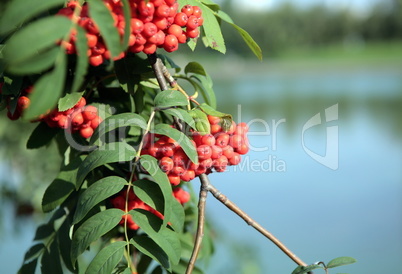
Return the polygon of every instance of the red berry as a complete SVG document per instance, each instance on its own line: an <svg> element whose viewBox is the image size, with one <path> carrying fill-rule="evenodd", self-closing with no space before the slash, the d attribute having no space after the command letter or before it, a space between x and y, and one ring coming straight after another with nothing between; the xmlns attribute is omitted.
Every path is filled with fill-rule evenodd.
<svg viewBox="0 0 402 274"><path fill-rule="evenodd" d="M63 115L62 115L57 122L58 126L61 128L66 129L68 126L68 121L67 116Z"/></svg>
<svg viewBox="0 0 402 274"><path fill-rule="evenodd" d="M181 175L185 172L185 169L183 167L179 166L174 166L172 170L171 171L172 174L180 176Z"/></svg>
<svg viewBox="0 0 402 274"><path fill-rule="evenodd" d="M208 117L209 122L211 125L215 125L220 123L220 118L215 116L208 115L207 117Z"/></svg>
<svg viewBox="0 0 402 274"><path fill-rule="evenodd" d="M11 111L9 109L7 112L7 116L9 119L14 121L15 120L19 119L19 118L21 115L21 113L17 110L16 109L14 113L9 112Z"/></svg>
<svg viewBox="0 0 402 274"><path fill-rule="evenodd" d="M98 40L97 44L93 47L91 49L91 55L102 55L106 50L106 48L103 42Z"/></svg>
<svg viewBox="0 0 402 274"><path fill-rule="evenodd" d="M175 24L172 24L168 29L168 34L170 34L176 36L178 38L183 34L183 30L182 29L179 25Z"/></svg>
<svg viewBox="0 0 402 274"><path fill-rule="evenodd" d="M87 127L85 128L81 128L79 131L80 136L82 136L84 138L90 138L92 135L94 131L92 128L93 127Z"/></svg>
<svg viewBox="0 0 402 274"><path fill-rule="evenodd" d="M138 34L142 32L144 28L144 25L142 21L136 18L133 18L130 20L131 30L133 34Z"/></svg>
<svg viewBox="0 0 402 274"><path fill-rule="evenodd" d="M182 33L178 38L178 42L181 44L186 43L187 41L187 37L185 33Z"/></svg>
<svg viewBox="0 0 402 274"><path fill-rule="evenodd" d="M228 145L229 141L230 138L228 134L224 133L219 134L216 138L216 145L222 147L222 148Z"/></svg>
<svg viewBox="0 0 402 274"><path fill-rule="evenodd" d="M222 148L223 150L223 155L226 156L229 160L232 156L233 158L234 153L234 149L230 146L229 145Z"/></svg>
<svg viewBox="0 0 402 274"><path fill-rule="evenodd" d="M214 165L213 165L216 171L219 172L223 172L226 168L226 167L228 164L228 160L226 156L222 156L220 157L214 161Z"/></svg>
<svg viewBox="0 0 402 274"><path fill-rule="evenodd" d="M91 128L96 129L98 127L102 120L98 115L97 117L96 117L92 120L91 121L91 125L90 123Z"/></svg>
<svg viewBox="0 0 402 274"><path fill-rule="evenodd" d="M249 146L248 148L247 144L244 143L242 144L234 150L238 153L243 155L248 153L249 149Z"/></svg>
<svg viewBox="0 0 402 274"><path fill-rule="evenodd" d="M102 55L94 55L89 57L89 61L90 65L94 66L98 66L102 64L103 63L103 59Z"/></svg>
<svg viewBox="0 0 402 274"><path fill-rule="evenodd" d="M29 98L25 96L22 96L18 98L17 104L17 108L21 111L29 107L30 101L30 99Z"/></svg>
<svg viewBox="0 0 402 274"><path fill-rule="evenodd" d="M174 163L172 159L168 157L164 157L159 160L160 169L161 168L163 172L167 173L171 171L173 169L174 165Z"/></svg>
<svg viewBox="0 0 402 274"><path fill-rule="evenodd" d="M198 37L200 33L198 28L193 29L187 28L187 29L185 33L188 38L194 38Z"/></svg>
<svg viewBox="0 0 402 274"><path fill-rule="evenodd" d="M182 204L183 204L189 201L190 199L190 194L181 188L179 187L178 187L174 189L173 192L174 197Z"/></svg>
<svg viewBox="0 0 402 274"><path fill-rule="evenodd" d="M172 185L176 185L180 184L180 176L174 175L168 175L168 178L170 182Z"/></svg>
<svg viewBox="0 0 402 274"><path fill-rule="evenodd" d="M149 22L144 24L144 29L141 34L142 34L146 37L150 37L157 33L158 32L158 28L157 27L154 23Z"/></svg>
<svg viewBox="0 0 402 274"><path fill-rule="evenodd" d="M84 119L81 113L79 112L77 113L73 113L72 116L71 123L73 127L76 127L82 124L83 124L84 120Z"/></svg>
<svg viewBox="0 0 402 274"><path fill-rule="evenodd" d="M241 158L240 154L235 152L232 157L227 160L229 160L229 164L232 165L237 165L241 162Z"/></svg>
<svg viewBox="0 0 402 274"><path fill-rule="evenodd" d="M215 137L211 134L206 134L202 136L201 141L202 144L211 146L214 145L215 145L216 139L215 141Z"/></svg>
<svg viewBox="0 0 402 274"><path fill-rule="evenodd" d="M180 12L176 14L174 18L174 23L182 27L186 26L188 20L188 16L183 12Z"/></svg>
<svg viewBox="0 0 402 274"><path fill-rule="evenodd" d="M78 101L74 107L75 108L80 108L86 105L86 99L83 97L81 97L79 101Z"/></svg>
<svg viewBox="0 0 402 274"><path fill-rule="evenodd" d="M193 7L194 6L189 5L185 5L181 10L181 12L185 13L187 16L191 16L192 15L194 10Z"/></svg>
<svg viewBox="0 0 402 274"><path fill-rule="evenodd" d="M155 53L157 48L156 44L150 43L146 43L144 46L143 52L146 54L151 54Z"/></svg>
<svg viewBox="0 0 402 274"><path fill-rule="evenodd" d="M197 151L199 160L204 160L210 158L211 158L212 152L212 150L210 146L208 145L201 145L197 147Z"/></svg>
<svg viewBox="0 0 402 274"><path fill-rule="evenodd" d="M154 4L150 2L142 1L141 1L138 6L138 12L143 16L152 16L154 14L155 10Z"/></svg>
<svg viewBox="0 0 402 274"><path fill-rule="evenodd" d="M181 180L189 182L190 181L194 179L195 177L195 172L192 170L187 170L180 176Z"/></svg>
<svg viewBox="0 0 402 274"><path fill-rule="evenodd" d="M165 0L166 4L170 6L175 5L173 4L177 3L177 0Z"/></svg>
<svg viewBox="0 0 402 274"><path fill-rule="evenodd" d="M90 48L95 47L98 41L98 39L97 35L92 34L88 33L86 33L88 47Z"/></svg>
<svg viewBox="0 0 402 274"><path fill-rule="evenodd" d="M202 16L202 12L201 8L197 6L193 6L193 15L199 18Z"/></svg>
<svg viewBox="0 0 402 274"><path fill-rule="evenodd" d="M94 106L86 106L83 112L82 113L83 118L87 121L93 120L94 118L98 117L97 114L97 108Z"/></svg>
<svg viewBox="0 0 402 274"><path fill-rule="evenodd" d="M186 27L191 29L195 29L199 27L199 18L193 15L192 15L190 16L189 16L186 26Z"/></svg>
<svg viewBox="0 0 402 274"><path fill-rule="evenodd" d="M170 11L170 7L167 5L162 5L158 6L155 12L155 15L158 17L167 17L169 15Z"/></svg>
<svg viewBox="0 0 402 274"><path fill-rule="evenodd" d="M212 152L211 157L212 159L216 159L222 156L223 154L223 149L221 147L214 145L211 146Z"/></svg>
<svg viewBox="0 0 402 274"><path fill-rule="evenodd" d="M156 25L159 30L164 30L168 27L169 23L167 19L163 17L161 18L155 18L152 22Z"/></svg>
<svg viewBox="0 0 402 274"><path fill-rule="evenodd" d="M172 52L178 49L178 40L176 36L170 34L166 36L165 39L163 46L164 49L168 52Z"/></svg>

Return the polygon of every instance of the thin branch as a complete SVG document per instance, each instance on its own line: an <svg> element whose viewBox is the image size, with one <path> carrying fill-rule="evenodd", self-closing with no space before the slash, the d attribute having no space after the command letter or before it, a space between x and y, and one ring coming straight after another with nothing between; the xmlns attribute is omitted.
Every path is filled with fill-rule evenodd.
<svg viewBox="0 0 402 274"><path fill-rule="evenodd" d="M148 59L154 72L159 85L161 90L163 91L168 89L168 86L165 78L163 72L163 70L165 67L162 62L160 58L159 59L155 53L153 54L148 55Z"/></svg>
<svg viewBox="0 0 402 274"><path fill-rule="evenodd" d="M213 196L245 221L246 223L254 228L275 244L278 247L291 259L297 264L301 266L306 266L308 265L299 258L292 252L280 241L273 235L254 220L246 213L237 206L211 184L207 176L206 175L199 178L204 182L203 183L207 189Z"/></svg>
<svg viewBox="0 0 402 274"><path fill-rule="evenodd" d="M201 183L199 196L198 209L198 219L197 230L195 238L195 241L191 257L186 270L186 274L188 274L192 273L196 261L201 247L202 239L204 235L205 212L206 202L208 191L207 187L206 180L201 179L202 176L206 176L207 175L204 174L200 175L200 179Z"/></svg>

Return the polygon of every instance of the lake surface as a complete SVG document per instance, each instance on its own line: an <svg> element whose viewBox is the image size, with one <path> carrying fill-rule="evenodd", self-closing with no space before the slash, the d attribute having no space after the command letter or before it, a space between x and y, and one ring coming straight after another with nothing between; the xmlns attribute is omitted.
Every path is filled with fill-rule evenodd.
<svg viewBox="0 0 402 274"><path fill-rule="evenodd" d="M219 104L219 110L233 114L236 121L240 120L250 124L250 143L253 148L240 165L220 174L211 174L211 181L219 190L282 241L306 263L329 260L341 256L350 256L357 259L358 263L336 269L329 273L398 273L402 251L402 65L384 62L377 64L338 64L334 67L323 64L306 66L274 63L258 65L258 69L238 63L230 66L230 72L223 66L213 65L207 69L213 77ZM209 273L289 273L297 266L275 246L211 196L207 203L207 215L215 228L216 238L216 254L210 263ZM16 273L25 252L31 245L36 223L31 219L14 220L6 205L2 210L3 234L0 238L0 262L3 273ZM199 181L193 180L194 189L199 190ZM218 74L213 71L228 71Z"/></svg>
<svg viewBox="0 0 402 274"><path fill-rule="evenodd" d="M234 168L223 174L214 174L210 177L214 185L257 221L280 239L306 263L325 262L339 256L350 256L357 259L359 263L334 269L331 273L397 273L400 269L400 260L402 253L402 66L387 65L369 66L364 65L328 67L320 65L297 69L291 66L278 69L273 65L259 73L248 74L246 69L231 78L216 82L215 87L222 110L233 114L251 125L250 144L257 149L248 154L243 168ZM211 220L219 226L218 239L222 236L222 244L218 245L218 255L213 259L211 273L289 273L297 266L275 246L210 196L208 207ZM311 127L311 117L321 117L321 123ZM338 116L332 113L336 108ZM315 273L324 273L317 269ZM239 104L237 108L230 107Z"/></svg>

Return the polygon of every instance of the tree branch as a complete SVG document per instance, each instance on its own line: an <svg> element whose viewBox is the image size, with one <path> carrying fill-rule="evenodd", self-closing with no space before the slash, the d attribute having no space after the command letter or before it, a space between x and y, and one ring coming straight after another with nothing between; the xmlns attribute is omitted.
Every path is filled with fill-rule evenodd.
<svg viewBox="0 0 402 274"><path fill-rule="evenodd" d="M306 266L308 265L299 258L292 252L280 241L272 234L255 221L251 217L232 202L224 195L211 184L206 174L202 174L205 176L200 176L202 183L206 186L204 186L213 196L245 221L249 225L251 226L267 238L283 251L285 254L297 264L301 266Z"/></svg>
<svg viewBox="0 0 402 274"><path fill-rule="evenodd" d="M198 219L197 230L195 238L195 241L191 257L186 270L186 274L188 274L192 273L193 268L194 268L197 257L201 247L202 239L204 235L205 213L205 209L207 196L208 192L207 185L207 181L202 179L202 175L207 176L203 173L200 177L201 184L200 189L198 207Z"/></svg>
<svg viewBox="0 0 402 274"><path fill-rule="evenodd" d="M163 72L165 68L166 69L162 62L160 58L157 57L156 53L148 55L148 59L154 72L159 85L161 90L163 91L168 89L168 86Z"/></svg>

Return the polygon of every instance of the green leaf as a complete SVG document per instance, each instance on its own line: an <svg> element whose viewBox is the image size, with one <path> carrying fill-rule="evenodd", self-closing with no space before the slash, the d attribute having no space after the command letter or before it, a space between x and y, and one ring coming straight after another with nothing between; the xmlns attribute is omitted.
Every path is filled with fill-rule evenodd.
<svg viewBox="0 0 402 274"><path fill-rule="evenodd" d="M357 261L357 260L351 257L350 257L342 256L344 257L339 257L332 260L327 264L327 268L332 268L341 266L356 263Z"/></svg>
<svg viewBox="0 0 402 274"><path fill-rule="evenodd" d="M114 209L109 209L100 212L91 217L82 224L77 230L74 234L72 240L71 255L72 263L75 264L78 256L83 253L90 244L98 239L103 235L108 232L116 226L120 221L124 213L121 209L112 208Z"/></svg>
<svg viewBox="0 0 402 274"><path fill-rule="evenodd" d="M58 6L62 6L66 0L45 0L47 1L39 0L32 0L28 1L24 0L14 0L9 2L9 4L3 12L0 21L0 34L4 34L13 30L19 27L23 22L28 20L41 13L49 9Z"/></svg>
<svg viewBox="0 0 402 274"><path fill-rule="evenodd" d="M152 131L152 133L164 135L169 137L177 141L191 161L194 163L198 163L198 155L196 150L194 146L186 135L178 130L173 128L166 124L159 124L155 126L155 127Z"/></svg>
<svg viewBox="0 0 402 274"><path fill-rule="evenodd" d="M132 244L142 253L150 257L156 261L166 269L171 269L171 264L170 264L168 256L158 244L149 237L145 235L139 235L133 237L130 242Z"/></svg>
<svg viewBox="0 0 402 274"><path fill-rule="evenodd" d="M42 201L42 210L45 212L49 212L53 210L67 199L68 196L74 191L75 187L75 182L77 174L78 168L81 164L84 156L75 158L70 164L62 167L61 168L60 172L55 180L49 185L44 194Z"/></svg>
<svg viewBox="0 0 402 274"><path fill-rule="evenodd" d="M189 262L184 260L180 260L179 264L173 266L173 272L176 273L186 273L187 265L188 267ZM203 271L199 268L196 266L195 266L192 272L192 274L203 274Z"/></svg>
<svg viewBox="0 0 402 274"><path fill-rule="evenodd" d="M217 107L217 102L214 90L213 89L213 84L212 80L209 75L205 76L206 77L192 75L191 78L197 79L201 84L198 90L199 91L200 91L206 103L212 107L215 108Z"/></svg>
<svg viewBox="0 0 402 274"><path fill-rule="evenodd" d="M18 274L30 274L35 273L36 268L38 260L36 259L24 264L21 267L18 272Z"/></svg>
<svg viewBox="0 0 402 274"><path fill-rule="evenodd" d="M226 53L226 48L219 23L214 14L214 11L207 6L203 5L199 5L203 13L204 22L202 27L204 31L205 35L204 40L208 46L222 53Z"/></svg>
<svg viewBox="0 0 402 274"><path fill-rule="evenodd" d="M53 66L56 60L57 56L60 51L60 48L55 46L46 51L40 52L33 56L27 59L22 62L16 63L12 63L7 67L7 71L13 74L20 75L40 73L48 69Z"/></svg>
<svg viewBox="0 0 402 274"><path fill-rule="evenodd" d="M34 240L42 240L48 238L52 233L53 235L54 231L53 224L51 223L46 223L48 224L43 224L39 226L38 227L35 234Z"/></svg>
<svg viewBox="0 0 402 274"><path fill-rule="evenodd" d="M27 149L35 149L48 145L51 141L60 131L60 129L56 128L52 128L48 126L45 122L42 122L38 124L38 125L33 131L30 136L28 140L26 145Z"/></svg>
<svg viewBox="0 0 402 274"><path fill-rule="evenodd" d="M122 41L122 49L125 50L127 49L129 41L130 34L131 34L130 30L131 14L131 9L128 0L124 0L120 1L123 3L123 12L125 24L123 40Z"/></svg>
<svg viewBox="0 0 402 274"><path fill-rule="evenodd" d="M88 173L97 167L109 163L120 162L124 162L131 161L134 157L136 153L133 147L126 143L123 142L107 143L106 145L100 147L88 155L80 166L77 173L76 186L78 190Z"/></svg>
<svg viewBox="0 0 402 274"><path fill-rule="evenodd" d="M57 234L57 238L59 245L60 254L65 266L73 273L77 272L71 261L70 251L71 249L70 228L71 228L70 217L72 215L69 215L60 227Z"/></svg>
<svg viewBox="0 0 402 274"><path fill-rule="evenodd" d="M65 54L59 54L56 63L55 68L50 72L43 76L35 83L31 96L29 97L31 101L29 106L24 113L23 118L26 120L30 120L34 119L40 115L45 113L51 109L55 106L58 100L61 95L64 85L65 81L66 65L66 58Z"/></svg>
<svg viewBox="0 0 402 274"><path fill-rule="evenodd" d="M114 20L111 13L104 3L103 1L93 0L88 0L89 8L89 14L91 18L92 18L99 28L100 33L105 41L107 48L110 52L112 58L118 56L122 52L122 48L120 42L120 36L117 29L114 25Z"/></svg>
<svg viewBox="0 0 402 274"><path fill-rule="evenodd" d="M180 259L181 251L181 247L179 238L177 233L163 226L158 230L159 226L162 221L156 216L152 213L148 211L140 209L134 209L129 212L133 219L146 234L168 255L170 261L173 265L178 263Z"/></svg>
<svg viewBox="0 0 402 274"><path fill-rule="evenodd" d="M213 90L213 83L211 77L210 77L202 66L202 65L196 62L191 62L186 65L185 69L185 73L188 74L194 74L188 79L193 85L196 89L197 91L201 92L206 103L216 108L216 98L215 94ZM198 82L193 81L195 78Z"/></svg>
<svg viewBox="0 0 402 274"><path fill-rule="evenodd" d="M73 220L73 224L76 224L83 219L90 210L99 203L104 200L108 198L122 190L127 183L125 179L115 176L109 176L98 181L89 186L78 198L77 207Z"/></svg>
<svg viewBox="0 0 402 274"><path fill-rule="evenodd" d="M76 49L77 53L77 61L75 69L75 73L73 82L71 90L72 95L76 92L80 91L81 86L85 78L85 75L87 71L89 63L88 61L88 57L87 53L88 49L86 34L85 30L80 26L76 25L77 34L75 44Z"/></svg>
<svg viewBox="0 0 402 274"><path fill-rule="evenodd" d="M112 273L114 269L122 258L124 253L124 249L126 246L126 242L122 241L117 241L103 248L95 257L91 262L88 267L85 273L89 274L96 273L101 273L108 274Z"/></svg>
<svg viewBox="0 0 402 274"><path fill-rule="evenodd" d="M210 124L207 116L204 112L199 109L194 109L190 111L190 114L193 118L195 122L196 126L196 130L202 135L209 134L210 132Z"/></svg>
<svg viewBox="0 0 402 274"><path fill-rule="evenodd" d="M171 209L172 213L169 221L172 227L176 232L180 233L183 231L185 219L185 214L183 206L175 199L173 199L172 205Z"/></svg>
<svg viewBox="0 0 402 274"><path fill-rule="evenodd" d="M205 76L208 74L206 72L202 65L197 62L189 62L186 66L184 71L185 71L186 74L191 73L199 74Z"/></svg>
<svg viewBox="0 0 402 274"><path fill-rule="evenodd" d="M121 127L134 126L139 127L145 130L147 129L147 123L142 116L134 113L123 113L114 115L107 118L97 127L92 136L90 140L90 144L94 144L96 140L98 140L102 136L111 131Z"/></svg>
<svg viewBox="0 0 402 274"><path fill-rule="evenodd" d="M82 96L84 92L75 92L71 93L68 93L63 96L65 97L60 98L58 102L58 110L60 111L64 111L69 109L75 106L82 97Z"/></svg>
<svg viewBox="0 0 402 274"><path fill-rule="evenodd" d="M46 248L44 244L42 243L38 243L31 247L30 248L25 254L24 259L24 261L29 261L40 256L42 251L42 250Z"/></svg>
<svg viewBox="0 0 402 274"><path fill-rule="evenodd" d="M228 23L238 31L238 32L251 50L256 56L259 60L262 60L262 50L254 40L248 33L248 32L243 29L234 23L232 19L224 12L220 10L215 13L219 18L220 18Z"/></svg>
<svg viewBox="0 0 402 274"><path fill-rule="evenodd" d="M134 192L139 199L153 208L162 213L165 211L164 204L164 197L163 193L159 184L152 181L146 180L138 180L132 183L134 184L133 188Z"/></svg>
<svg viewBox="0 0 402 274"><path fill-rule="evenodd" d="M177 106L187 106L189 102L186 96L180 92L176 90L166 90L161 92L155 97L154 101L155 107L160 109L172 107Z"/></svg>
<svg viewBox="0 0 402 274"><path fill-rule="evenodd" d="M171 210L174 197L173 197L172 193L172 189L170 183L166 174L159 168L158 161L153 157L149 155L142 155L140 159L141 166L144 168L160 187L163 194L164 204L164 211L160 212L165 216L164 217L163 225L166 225L171 218L172 212Z"/></svg>
<svg viewBox="0 0 402 274"><path fill-rule="evenodd" d="M183 121L192 128L195 129L196 129L195 121L189 113L188 111L178 108L172 108L170 109L166 109L162 111L165 113L174 116Z"/></svg>
<svg viewBox="0 0 402 274"><path fill-rule="evenodd" d="M41 262L41 273L63 274L63 272L60 259L60 254L59 252L57 239L55 239L50 246L50 250L45 249L45 251L42 257Z"/></svg>
<svg viewBox="0 0 402 274"><path fill-rule="evenodd" d="M313 265L303 266L299 266L290 274L305 274L315 269L323 269L325 268L320 265L316 264L311 264Z"/></svg>
<svg viewBox="0 0 402 274"><path fill-rule="evenodd" d="M72 22L67 18L63 16L52 16L34 22L26 26L16 33L8 40L3 52L7 64L15 67L36 56L38 53L49 50L51 48L56 46L56 41L62 39L70 29Z"/></svg>

